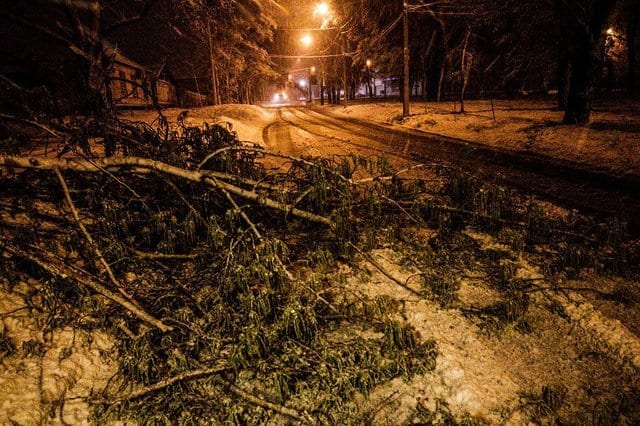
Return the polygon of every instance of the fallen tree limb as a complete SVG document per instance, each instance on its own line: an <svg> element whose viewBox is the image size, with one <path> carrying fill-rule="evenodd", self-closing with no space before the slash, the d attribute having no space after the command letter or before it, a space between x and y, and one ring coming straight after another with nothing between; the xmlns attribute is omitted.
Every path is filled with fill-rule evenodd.
<svg viewBox="0 0 640 426"><path fill-rule="evenodd" d="M222 148L206 156L197 166L197 170L200 171L207 162L221 153L237 151L242 152L252 152L259 153L273 157L287 159L302 164L313 167L317 167L318 165L311 161L279 153L269 151L262 148L254 147L232 146L228 147ZM344 177L343 175L325 167L323 169L347 183L352 183L352 180Z"/></svg>
<svg viewBox="0 0 640 426"><path fill-rule="evenodd" d="M149 386L144 387L125 395L109 400L103 400L96 401L111 404L134 400L162 390L178 383L201 379L218 375L232 368L226 360L219 360L214 367L189 371L171 377ZM312 417L305 413L301 413L294 409L270 402L256 396L247 392L235 385L219 377L214 379L218 384L227 388L230 392L248 403L265 408L305 424L316 424L317 422Z"/></svg>
<svg viewBox="0 0 640 426"><path fill-rule="evenodd" d="M310 221L328 226L334 230L336 226L331 219L306 211L295 208L267 197L254 191L247 190L211 177L209 172L193 171L170 165L159 161L137 157L104 158L96 161L91 161L75 159L54 159L38 157L0 156L0 167L45 170L68 170L80 172L99 172L103 169L110 170L137 168L155 171L194 182L203 182L212 187L225 190L232 194L272 209L279 210Z"/></svg>
<svg viewBox="0 0 640 426"><path fill-rule="evenodd" d="M121 284L114 274L108 263L105 259L100 249L82 222L79 215L78 211L73 202L66 182L59 169L54 169L54 170L62 188L66 200L75 221L87 241L105 270L110 280L119 292L128 300L135 305L139 307L138 303L126 292Z"/></svg>
<svg viewBox="0 0 640 426"><path fill-rule="evenodd" d="M363 258L377 269L384 275L391 280L401 287L413 294L418 296L422 295L417 291L408 286L407 283L395 277L369 255L362 250L353 243L349 242L348 244L358 252Z"/></svg>
<svg viewBox="0 0 640 426"><path fill-rule="evenodd" d="M0 119L17 122L29 125L37 128L45 132L51 136L55 138L61 138L62 136L57 133L53 130L46 126L36 121L30 120L9 115L0 113Z"/></svg>
<svg viewBox="0 0 640 426"><path fill-rule="evenodd" d="M226 360L221 360L213 367L185 372L161 381L152 385L134 391L126 395L120 396L112 400L100 402L116 403L133 400L164 389L177 383L200 379L221 373L225 371L229 370L230 366Z"/></svg>
<svg viewBox="0 0 640 426"><path fill-rule="evenodd" d="M78 271L73 270L69 267L51 256L45 256L36 254L39 250L35 247L29 252L14 246L7 245L4 241L0 241L0 248L14 256L34 262L50 274L63 279L69 278L89 288L126 309L141 320L165 332L171 331L173 327L167 325L120 295L109 290L104 286L86 274L82 274Z"/></svg>
<svg viewBox="0 0 640 426"><path fill-rule="evenodd" d="M128 248L129 251L134 254L138 257L142 259L159 260L192 260L197 258L197 255L193 254L176 254L154 253L144 252L137 250L133 248Z"/></svg>
<svg viewBox="0 0 640 426"><path fill-rule="evenodd" d="M235 385L220 378L217 380L222 384L226 385L230 392L247 402L273 411L303 423L315 425L317 421L306 413L301 413L296 410L277 404L272 403L247 392Z"/></svg>
<svg viewBox="0 0 640 426"><path fill-rule="evenodd" d="M262 241L263 237L259 231L256 226L249 218L244 211L240 208L228 191L224 191L225 195L234 208L249 227L257 238ZM330 310L339 315L339 312L334 306L311 287L307 285L302 285L307 289L313 293L314 293L318 300L319 300L326 304ZM290 281L295 281L295 279L282 261L278 255L274 255L278 264L282 269L285 274Z"/></svg>

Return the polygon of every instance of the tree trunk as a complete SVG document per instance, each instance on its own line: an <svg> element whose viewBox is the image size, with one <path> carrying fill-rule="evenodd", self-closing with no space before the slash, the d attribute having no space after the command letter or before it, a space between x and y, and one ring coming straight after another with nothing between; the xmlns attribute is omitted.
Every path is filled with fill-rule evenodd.
<svg viewBox="0 0 640 426"><path fill-rule="evenodd" d="M601 72L601 63L602 59L600 54L604 41L603 30L615 5L616 0L595 0L593 6L588 14L582 10L568 10L574 14L566 15L566 19L571 19L567 36L571 38L570 59L571 74L569 91L563 124L578 124L583 125L589 123L592 99L594 90Z"/></svg>
<svg viewBox="0 0 640 426"><path fill-rule="evenodd" d="M560 51L560 55L557 72L558 84L558 92L557 96L558 108L564 111L567 107L571 73L571 63L569 57L568 47L564 46Z"/></svg>
<svg viewBox="0 0 640 426"><path fill-rule="evenodd" d="M426 50L424 50L421 56L422 69L423 73L423 78L422 95L426 103L428 100L429 74L429 61L431 53L437 37L437 31L433 30L431 35L430 40L427 46Z"/></svg>
<svg viewBox="0 0 640 426"><path fill-rule="evenodd" d="M211 93L212 101L213 105L220 105L220 99L218 91L218 86L214 54L213 45L212 22L213 21L209 20L208 25L208 37L209 59L211 71Z"/></svg>
<svg viewBox="0 0 640 426"><path fill-rule="evenodd" d="M627 90L629 95L634 95L636 87L635 76L636 78L637 58L637 44L638 26L640 18L640 0L635 0L631 6L631 13L628 14L628 18L626 35L627 43Z"/></svg>
<svg viewBox="0 0 640 426"><path fill-rule="evenodd" d="M597 51L599 50L588 46L584 46L579 51L574 53L570 63L571 71L571 75L565 113L563 120L563 124L588 124L590 117L592 96L595 86L597 77L598 59L593 58L594 54L593 50Z"/></svg>
<svg viewBox="0 0 640 426"><path fill-rule="evenodd" d="M464 97L466 89L468 85L472 63L471 55L467 56L467 50L469 38L472 32L469 29L466 34L462 51L461 64L462 82L460 94L460 101L461 107L460 112L463 113L465 112L464 101Z"/></svg>
<svg viewBox="0 0 640 426"><path fill-rule="evenodd" d="M436 97L437 102L441 102L442 98L442 91L445 73L446 61L444 56L440 65L440 71L438 83L437 94L437 99Z"/></svg>

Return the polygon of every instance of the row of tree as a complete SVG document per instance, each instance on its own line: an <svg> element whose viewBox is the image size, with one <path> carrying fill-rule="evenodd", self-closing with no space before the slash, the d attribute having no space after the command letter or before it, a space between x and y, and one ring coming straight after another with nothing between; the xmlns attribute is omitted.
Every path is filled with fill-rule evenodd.
<svg viewBox="0 0 640 426"><path fill-rule="evenodd" d="M640 15L640 0L533 0L529 1L507 0L499 2L484 0L447 0L435 2L412 1L406 7L410 24L411 86L420 85L425 96L435 100L442 100L445 91L458 93L464 109L464 90L470 86L479 92L500 90L512 95L522 90L535 91L558 89L559 107L566 110L564 122L582 124L589 121L591 102L603 76L603 68L612 60L608 44L627 51L617 59L619 67L626 67L625 86L629 93L634 94L637 75L637 46L640 41L638 22ZM399 19L404 7L402 1L362 0L346 3L339 21L344 22L343 32L348 38L349 48L354 51L351 78L353 82L369 78L365 64L367 58L375 58L377 72L384 77L399 77L402 84L402 26Z"/></svg>

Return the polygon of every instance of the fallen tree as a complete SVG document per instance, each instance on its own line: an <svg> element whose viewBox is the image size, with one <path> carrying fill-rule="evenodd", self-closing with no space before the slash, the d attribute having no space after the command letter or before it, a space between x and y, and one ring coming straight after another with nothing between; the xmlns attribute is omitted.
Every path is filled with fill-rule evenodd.
<svg viewBox="0 0 640 426"><path fill-rule="evenodd" d="M366 421L366 408L357 405L357 398L398 376L407 379L434 369L437 351L436 343L419 337L407 324L395 302L382 297L364 297L342 290L337 264L367 262L416 297L435 297L445 304L456 298L446 281L466 268L461 259L475 256L484 269L501 271L496 286L505 292L502 308L484 312L515 323L527 312L526 286L513 290L515 280L502 270L499 260L478 254L462 233L469 226L497 236L516 251L543 244L552 252L545 266L554 273L592 268L619 273L632 271L638 257L636 247L625 238L624 227L615 220L601 225L581 216L551 217L536 202L450 167L421 165L427 178L410 179L406 175L418 166L392 173L383 158L293 158L241 142L224 124L173 128L84 117L63 121L36 117L7 118L2 122L9 136L0 152L2 195L0 200L1 272L11 282L27 276L38 278L52 295L48 327L100 328L117 338L119 371L107 388L88 396L98 421L130 419L140 422L255 422L291 420L310 424ZM380 243L414 245L406 257L425 271L413 276L412 286L398 279L366 253ZM273 172L265 168L264 157L273 155L287 164ZM436 236L423 242L406 236L413 230L430 230ZM29 155L26 151L44 143L56 148L43 155Z"/></svg>

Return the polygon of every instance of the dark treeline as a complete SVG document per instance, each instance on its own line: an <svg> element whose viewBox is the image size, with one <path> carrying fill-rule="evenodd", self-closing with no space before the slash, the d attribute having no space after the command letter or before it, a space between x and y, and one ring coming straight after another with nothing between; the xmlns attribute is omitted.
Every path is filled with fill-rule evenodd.
<svg viewBox="0 0 640 426"><path fill-rule="evenodd" d="M267 54L275 24L273 17L276 7L263 7L259 1L196 0L192 1L172 0L27 0L23 2L3 2L0 6L0 32L1 72L17 83L28 87L43 83L56 94L56 98L69 99L72 107L85 108L104 96L112 58L110 46L115 46L127 56L147 66L168 65L177 78L198 79L201 91L209 93L211 103L251 102L263 85L278 77Z"/></svg>
<svg viewBox="0 0 640 426"><path fill-rule="evenodd" d="M444 92L457 92L464 109L464 91L500 91L509 97L524 92L544 92L558 90L559 107L566 111L565 123L588 123L592 98L599 87L622 89L635 95L637 75L637 47L639 40L638 21L640 14L640 0L505 0L501 2L477 0L448 0L437 2L417 1L407 2L410 26L411 87L419 85L426 99L442 100ZM367 80L366 58L375 58L376 72L385 77L402 77L402 25L398 20L404 8L401 1L362 0L348 3L340 20L344 22L350 50L354 50L351 79L355 81Z"/></svg>
<svg viewBox="0 0 640 426"><path fill-rule="evenodd" d="M270 59L269 53L292 54L297 34L286 29L296 27L320 27L320 21L311 18L312 3L253 0L230 1L226 0L28 0L21 2L5 2L0 6L1 72L5 77L18 67L29 68L49 87L63 88L62 93L86 93L83 107L102 94L108 61L104 54L104 41L116 44L128 55L144 64L167 64L178 78L193 78L213 103L250 102L265 98L265 88L278 83L292 63ZM510 97L525 92L545 92L557 89L559 107L566 111L565 123L583 124L589 121L592 100L598 89L623 89L633 96L637 91L640 0L504 0L500 2L485 0L447 0L434 3L415 0L407 5L410 27L411 84L426 99L441 101L445 93L457 93L463 111L465 90L478 93L499 91ZM318 62L329 99L336 99L346 77L349 95L353 96L358 85L368 83L374 73L398 85L402 83L402 1L363 0L330 4L332 18L323 20L327 31L318 31L315 49L321 54L336 55Z"/></svg>

